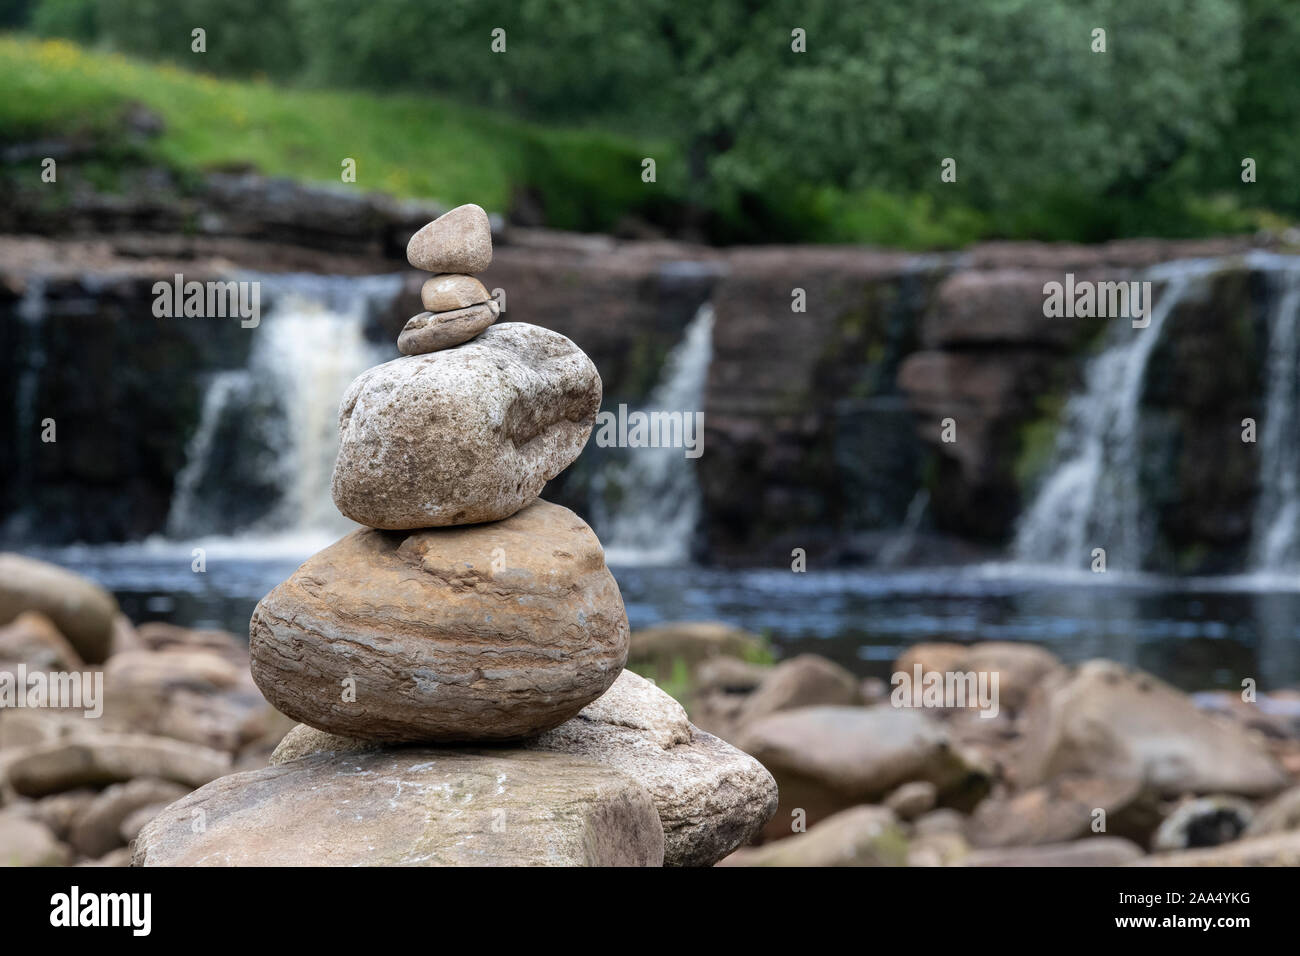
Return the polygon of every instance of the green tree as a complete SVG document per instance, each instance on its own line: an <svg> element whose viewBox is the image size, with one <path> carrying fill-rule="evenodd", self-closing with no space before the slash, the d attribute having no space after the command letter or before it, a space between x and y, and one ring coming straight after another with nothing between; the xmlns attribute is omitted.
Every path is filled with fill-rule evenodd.
<svg viewBox="0 0 1300 956"><path fill-rule="evenodd" d="M731 2L695 6L677 30L681 78L677 88L703 190L732 194L759 193L775 202L800 196L810 184L828 185L847 191L877 189L906 194L920 192L994 211L1024 205L1026 197L1068 194L1095 197L1140 191L1186 151L1209 142L1231 112L1230 70L1238 55L1239 13L1231 0L1147 0L1139 5L1107 0L990 0L977 4L929 0L882 0L868 5ZM946 156L957 160L957 184L940 183L940 163ZM790 29L807 30L807 53L790 51ZM1106 29L1107 52L1091 52L1092 29Z"/></svg>

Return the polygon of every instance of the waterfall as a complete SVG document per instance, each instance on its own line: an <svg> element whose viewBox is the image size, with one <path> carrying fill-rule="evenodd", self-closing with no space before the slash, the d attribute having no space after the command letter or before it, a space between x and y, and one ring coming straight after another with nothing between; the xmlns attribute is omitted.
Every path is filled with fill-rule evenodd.
<svg viewBox="0 0 1300 956"><path fill-rule="evenodd" d="M1260 256L1258 265L1280 265L1281 269L1266 269L1275 285L1276 305L1269 313L1269 340L1264 412L1259 427L1260 490L1252 525L1252 566L1257 572L1270 573L1296 569L1300 562L1300 271L1295 260Z"/></svg>
<svg viewBox="0 0 1300 956"><path fill-rule="evenodd" d="M682 448L658 447L612 448L609 460L593 480L593 519L611 564L679 565L689 560L691 541L700 513L700 493L694 470L696 460L686 458ZM691 414L702 410L712 349L713 308L707 302L699 308L680 341L668 355L659 381L638 412L664 411Z"/></svg>
<svg viewBox="0 0 1300 956"><path fill-rule="evenodd" d="M340 534L355 526L335 510L328 490L337 447L337 409L345 388L364 369L395 357L393 348L367 342L364 328L374 309L391 302L401 288L400 276L354 277L259 276L270 309L255 329L246 368L217 372L207 384L196 429L188 445L185 467L178 474L167 523L167 536L174 539L314 533Z"/></svg>
<svg viewBox="0 0 1300 956"><path fill-rule="evenodd" d="M880 551L876 561L878 567L892 567L902 564L907 558L909 552L915 544L922 520L930 501L930 492L922 487L913 497L907 508L903 521L896 534Z"/></svg>
<svg viewBox="0 0 1300 956"><path fill-rule="evenodd" d="M1018 524L1014 556L1024 562L1075 568L1088 567L1094 548L1105 548L1108 569L1140 571L1152 531L1150 515L1142 507L1139 478L1140 438L1140 408L1147 367L1167 319L1197 279L1211 272L1214 264L1198 260L1166 264L1151 271L1151 280L1167 280L1145 328L1134 328L1128 320L1112 318L1104 350L1090 361L1085 372L1085 388L1067 403L1056 447L1056 464Z"/></svg>
<svg viewBox="0 0 1300 956"><path fill-rule="evenodd" d="M16 383L14 404L15 418L14 433L17 443L14 453L14 476L18 488L31 488L35 475L34 449L41 438L40 431L42 416L38 414L37 402L40 377L47 363L44 335L46 284L44 277L30 276L16 312L22 323L20 346L20 353L25 359ZM21 517L14 523L25 524L25 520Z"/></svg>

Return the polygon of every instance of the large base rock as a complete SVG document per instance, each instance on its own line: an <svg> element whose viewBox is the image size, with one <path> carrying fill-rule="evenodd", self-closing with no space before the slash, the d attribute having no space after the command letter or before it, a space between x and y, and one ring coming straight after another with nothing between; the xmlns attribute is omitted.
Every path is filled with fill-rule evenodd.
<svg viewBox="0 0 1300 956"><path fill-rule="evenodd" d="M170 806L145 826L136 839L133 862L137 866L223 865L297 866L402 865L532 865L657 866L663 862L663 831L650 796L640 784L617 771L571 756L515 750L471 751L407 748L342 755L320 754L261 770L225 776Z"/></svg>
<svg viewBox="0 0 1300 956"><path fill-rule="evenodd" d="M665 832L665 864L675 866L709 866L753 838L772 817L777 807L777 787L771 775L757 760L691 725L682 706L651 682L625 670L611 690L581 711L577 717L527 743L527 747L577 755L624 772L641 782L653 797Z"/></svg>
<svg viewBox="0 0 1300 956"><path fill-rule="evenodd" d="M353 533L313 557L259 603L250 624L253 677L269 701L285 715L331 733L394 742L502 741L530 736L561 724L605 691L620 673L627 655L628 627L621 597L593 531L569 510L540 500L507 520L490 525L395 534L366 530Z"/></svg>
<svg viewBox="0 0 1300 956"><path fill-rule="evenodd" d="M625 670L608 692L581 711L577 717L525 744L526 748L577 756L622 772L639 781L651 795L664 830L664 864L670 866L709 866L755 836L776 810L777 794L773 778L756 760L691 725L679 704L649 681ZM376 750L379 744L324 733L301 725L286 736L271 759L276 765L318 753L339 755Z"/></svg>

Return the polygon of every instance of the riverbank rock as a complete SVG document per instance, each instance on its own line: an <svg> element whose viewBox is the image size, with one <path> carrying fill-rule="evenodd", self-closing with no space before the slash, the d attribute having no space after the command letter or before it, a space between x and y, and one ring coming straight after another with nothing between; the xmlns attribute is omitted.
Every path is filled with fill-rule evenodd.
<svg viewBox="0 0 1300 956"><path fill-rule="evenodd" d="M759 847L740 849L721 862L722 866L847 867L908 866L908 840L893 813L881 806L859 806L832 815L806 832Z"/></svg>
<svg viewBox="0 0 1300 956"><path fill-rule="evenodd" d="M708 621L669 622L668 623L638 630L631 635L628 665L630 669L661 684L668 684L684 673L692 683L699 669L705 662L722 658L734 658L749 663L771 658L761 637L722 622Z"/></svg>
<svg viewBox="0 0 1300 956"><path fill-rule="evenodd" d="M733 657L717 656L706 660L697 665L692 672L692 685L684 696L684 701L694 723L708 732L730 742L737 738L747 703L752 695L761 685L772 668Z"/></svg>
<svg viewBox="0 0 1300 956"><path fill-rule="evenodd" d="M87 663L100 663L108 657L112 640L114 618L118 611L116 600L104 589L85 578L52 564L12 553L0 553L0 625L7 624L26 611L37 611L48 618Z"/></svg>
<svg viewBox="0 0 1300 956"><path fill-rule="evenodd" d="M976 850L967 855L958 865L970 867L1106 867L1127 865L1143 859L1143 851L1138 845L1122 837L1093 836L1065 843L1023 847L1010 847Z"/></svg>
<svg viewBox="0 0 1300 956"><path fill-rule="evenodd" d="M1172 851L1221 845L1236 839L1244 833L1255 815L1250 802L1232 796L1214 795L1184 801L1163 820L1152 838L1151 847L1154 852Z"/></svg>
<svg viewBox="0 0 1300 956"><path fill-rule="evenodd" d="M104 730L150 734L191 742L233 754L250 741L257 715L267 706L254 683L246 662L236 663L216 651L196 646L176 646L164 651L134 650L114 655L104 666L105 709L102 721Z"/></svg>
<svg viewBox="0 0 1300 956"><path fill-rule="evenodd" d="M576 460L590 435L601 400L601 380L591 360L565 336L521 322L492 325L475 339L456 348L393 360L363 372L347 389L340 408L340 447L332 481L333 502L345 516L375 529L404 530L493 521L506 518L537 497L544 484Z"/></svg>
<svg viewBox="0 0 1300 956"><path fill-rule="evenodd" d="M692 726L680 705L650 682L626 670L607 692L582 710L575 718L523 744L526 749L568 754L617 770L640 782L650 794L664 830L664 866L709 866L755 836L776 810L777 790L771 776L756 760ZM273 766L318 753L340 755L377 750L379 744L325 733L300 725L283 739L271 760Z"/></svg>
<svg viewBox="0 0 1300 956"><path fill-rule="evenodd" d="M134 624L126 615L119 612L114 618L110 650L110 657L124 651L145 649L145 645Z"/></svg>
<svg viewBox="0 0 1300 956"><path fill-rule="evenodd" d="M937 787L929 781L913 781L902 785L890 793L883 801L883 805L892 811L901 820L910 821L922 816L934 808L937 800Z"/></svg>
<svg viewBox="0 0 1300 956"><path fill-rule="evenodd" d="M0 710L0 764L9 756L27 747L77 735L94 735L104 729L102 720L87 718L84 710L56 708L27 708L15 709L5 708Z"/></svg>
<svg viewBox="0 0 1300 956"><path fill-rule="evenodd" d="M629 776L575 757L518 750L451 750L414 747L345 755L318 754L261 770L225 776L173 804L144 826L135 842L133 866L228 865L301 866L395 865L416 866L457 865L527 865L658 866L663 860L663 831L649 793ZM207 823L197 834L192 822L198 813Z"/></svg>
<svg viewBox="0 0 1300 956"><path fill-rule="evenodd" d="M966 837L973 846L985 848L1051 844L1073 840L1090 834L1097 810L1104 810L1107 831L1129 835L1116 819L1134 811L1145 795L1140 782L1132 778L1104 778L1073 774L1060 776L1043 785L1009 796L989 797L976 807L965 828ZM1159 819L1152 808L1148 829L1155 826Z"/></svg>
<svg viewBox="0 0 1300 956"><path fill-rule="evenodd" d="M939 867L956 866L970 854L971 850L970 846L960 832L941 831L932 833L915 833L908 845L907 867Z"/></svg>
<svg viewBox="0 0 1300 956"><path fill-rule="evenodd" d="M399 351L406 356L425 354L449 348L469 341L495 322L500 310L495 302L489 302L440 313L422 312L408 320L400 334L397 343Z"/></svg>
<svg viewBox="0 0 1300 956"><path fill-rule="evenodd" d="M1144 866L1206 867L1277 866L1293 867L1300 866L1300 830L1237 840L1215 847L1154 854L1143 858L1136 864Z"/></svg>
<svg viewBox="0 0 1300 956"><path fill-rule="evenodd" d="M772 838L790 834L794 814L800 810L809 825L838 811L857 804L877 802L903 783L921 779L935 785L939 798L973 803L988 788L988 773L952 747L942 727L920 712L883 705L869 708L847 707L820 707L783 711L760 720L743 729L736 745L759 760L772 773L778 784L781 805L765 833Z"/></svg>
<svg viewBox="0 0 1300 956"><path fill-rule="evenodd" d="M131 866L131 852L129 848L124 846L109 852L99 859L79 861L76 866L80 867L119 867L123 868Z"/></svg>
<svg viewBox="0 0 1300 956"><path fill-rule="evenodd" d="M166 780L144 777L106 787L75 817L69 830L68 840L76 851L83 856L97 858L129 842L121 835L121 827L126 818L145 807L161 808L185 796L191 788Z"/></svg>
<svg viewBox="0 0 1300 956"><path fill-rule="evenodd" d="M482 282L469 275L445 274L435 276L424 282L420 290L421 305L430 313L440 313L463 309L489 301L491 297Z"/></svg>
<svg viewBox="0 0 1300 956"><path fill-rule="evenodd" d="M100 793L87 787L51 795L37 800L24 800L8 810L39 822L48 828L60 842L67 843L73 827L77 821L95 801Z"/></svg>
<svg viewBox="0 0 1300 956"><path fill-rule="evenodd" d="M70 854L67 847L61 844L50 830L39 822L7 811L0 813L0 866L25 867L66 866L70 861Z"/></svg>
<svg viewBox="0 0 1300 956"><path fill-rule="evenodd" d="M760 687L771 671L772 667L729 656L720 656L705 660L696 667L694 674L695 689L697 693L717 693L746 698ZM633 646L637 641L637 632L633 632Z"/></svg>
<svg viewBox="0 0 1300 956"><path fill-rule="evenodd" d="M247 643L228 631L198 628L188 628L161 621L151 621L139 625L135 632L141 647L133 649L147 649L155 651L171 651L179 649L207 651L224 658L239 667L246 667L248 660Z"/></svg>
<svg viewBox="0 0 1300 956"><path fill-rule="evenodd" d="M492 262L492 244L490 220L482 208L474 204L466 204L453 209L419 229L407 243L407 260L413 267L435 273L455 273L474 274L484 271Z"/></svg>
<svg viewBox="0 0 1300 956"><path fill-rule="evenodd" d="M1135 779L1163 797L1177 797L1187 793L1222 793L1243 796L1263 796L1285 788L1288 778L1255 735L1240 726L1200 712L1190 697L1147 674L1101 659L1056 674L1039 688L1024 714L1025 742L1014 772L1019 785L1029 787L1066 772Z"/></svg>
<svg viewBox="0 0 1300 956"><path fill-rule="evenodd" d="M778 664L768 672L756 690L747 699L739 716L741 723L749 723L776 712L819 705L852 706L861 703L857 678L841 666L817 654L802 654Z"/></svg>
<svg viewBox="0 0 1300 956"><path fill-rule="evenodd" d="M20 795L37 797L86 786L103 786L142 777L155 777L196 788L226 773L231 765L229 755L211 749L166 738L135 734L102 733L88 736L64 738L6 754L3 769L4 780Z"/></svg>
<svg viewBox="0 0 1300 956"><path fill-rule="evenodd" d="M1260 807L1246 829L1245 836L1251 837L1290 831L1300 831L1300 786L1290 788Z"/></svg>
<svg viewBox="0 0 1300 956"><path fill-rule="evenodd" d="M253 677L271 704L291 718L332 733L392 742L503 740L519 739L558 726L607 690L619 675L627 655L628 629L621 596L594 533L580 518L561 506L539 500L504 521L470 528L429 529L401 535L361 529L315 555L258 604L249 627Z"/></svg>
<svg viewBox="0 0 1300 956"><path fill-rule="evenodd" d="M1039 646L1027 643L990 641L967 645L944 643L919 644L907 649L895 662L895 671L914 677L916 665L921 665L922 673L937 672L985 673L998 675L998 707L1016 713L1026 705L1034 689L1047 677L1062 670L1063 664L1054 654Z"/></svg>
<svg viewBox="0 0 1300 956"><path fill-rule="evenodd" d="M77 651L63 636L51 620L39 611L26 611L14 618L12 622L0 628L0 669L12 668L21 662L30 670L55 671L81 671L85 665Z"/></svg>
<svg viewBox="0 0 1300 956"><path fill-rule="evenodd" d="M170 805L175 800L169 800L142 806L124 817L119 826L118 835L120 839L120 848L127 851L127 857L126 862L120 865L130 866L130 843L135 840L145 825Z"/></svg>

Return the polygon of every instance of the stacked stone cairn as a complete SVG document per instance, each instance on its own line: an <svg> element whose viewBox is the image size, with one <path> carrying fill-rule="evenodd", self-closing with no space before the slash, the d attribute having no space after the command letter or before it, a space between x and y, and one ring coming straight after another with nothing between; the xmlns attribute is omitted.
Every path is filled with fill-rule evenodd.
<svg viewBox="0 0 1300 956"><path fill-rule="evenodd" d="M620 593L595 534L577 514L539 498L542 487L576 459L590 435L602 397L602 382L590 358L560 333L524 323L495 323L499 310L475 275L493 258L489 219L480 207L466 204L421 228L407 245L410 264L436 274L420 290L425 312L409 320L398 341L402 357L363 372L347 389L339 411L340 447L331 485L341 513L364 526L312 557L258 604L250 624L251 669L256 684L275 707L301 724L283 740L267 768L222 777L169 807L142 830L133 852L136 865L231 864L270 865L711 865L756 835L776 810L776 785L760 763L690 724L681 706L652 683L624 669L630 633Z"/></svg>

